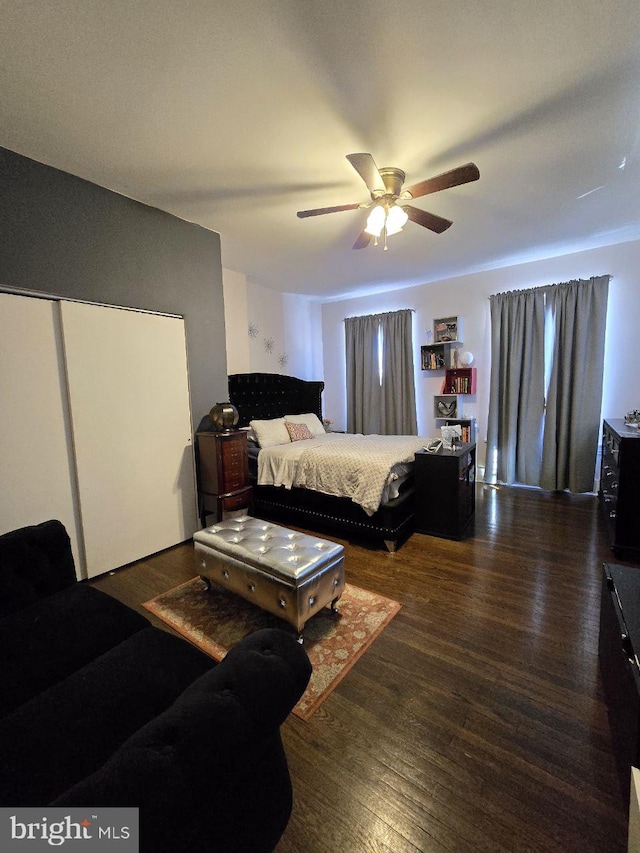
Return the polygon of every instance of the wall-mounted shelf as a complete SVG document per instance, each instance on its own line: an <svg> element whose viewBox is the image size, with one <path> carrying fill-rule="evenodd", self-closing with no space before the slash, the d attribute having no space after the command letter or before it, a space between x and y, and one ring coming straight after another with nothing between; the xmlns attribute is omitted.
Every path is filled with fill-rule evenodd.
<svg viewBox="0 0 640 853"><path fill-rule="evenodd" d="M448 343L458 341L462 336L460 328L459 319L456 315L450 317L434 319L433 323L434 329L434 343Z"/></svg>
<svg viewBox="0 0 640 853"><path fill-rule="evenodd" d="M449 418L458 418L458 395L454 394L442 394L440 395L434 396L434 416L436 419Z"/></svg>
<svg viewBox="0 0 640 853"><path fill-rule="evenodd" d="M467 367L465 368L457 367L459 368L447 368L445 372L445 376L442 388L442 394L472 395L476 393L476 368Z"/></svg>
<svg viewBox="0 0 640 853"><path fill-rule="evenodd" d="M421 366L422 370L440 370L453 367L453 350L462 346L460 341L456 340L426 345L421 346Z"/></svg>

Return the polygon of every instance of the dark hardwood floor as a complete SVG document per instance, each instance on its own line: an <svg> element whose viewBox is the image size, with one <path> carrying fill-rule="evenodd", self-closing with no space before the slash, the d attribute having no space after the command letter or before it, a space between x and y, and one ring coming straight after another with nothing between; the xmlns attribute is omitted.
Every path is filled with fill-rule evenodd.
<svg viewBox="0 0 640 853"><path fill-rule="evenodd" d="M475 534L461 543L414 534L395 555L334 537L345 544L347 581L401 601L400 612L308 723L290 715L282 730L294 785L294 810L276 853L411 853L531 851L538 853L622 853L626 848L626 812L617 781L597 659L600 581L602 562L622 562L613 558L594 496L553 495L535 490L478 486ZM132 606L194 575L191 545L182 545L92 582Z"/></svg>

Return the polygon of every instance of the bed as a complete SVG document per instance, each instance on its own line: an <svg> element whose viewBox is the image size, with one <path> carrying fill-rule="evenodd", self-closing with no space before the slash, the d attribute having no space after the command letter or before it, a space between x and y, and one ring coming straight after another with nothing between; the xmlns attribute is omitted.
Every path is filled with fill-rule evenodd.
<svg viewBox="0 0 640 853"><path fill-rule="evenodd" d="M348 497L340 497L307 488L258 485L258 459L261 448L249 440L249 465L255 515L305 527L314 530L351 534L384 546L393 553L413 530L414 514L414 495L413 478L410 473L403 477L397 496L385 499L371 515ZM246 373L229 375L229 399L239 412L238 428L248 428L251 421L266 421L282 418L286 415L304 415L310 412L322 420L322 400L323 382L302 380L291 376L263 373ZM327 439L340 437L329 435Z"/></svg>

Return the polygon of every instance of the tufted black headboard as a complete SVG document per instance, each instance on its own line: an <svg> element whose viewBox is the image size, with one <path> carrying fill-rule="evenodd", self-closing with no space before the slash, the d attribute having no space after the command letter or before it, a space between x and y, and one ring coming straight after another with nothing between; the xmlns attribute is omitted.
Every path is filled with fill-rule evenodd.
<svg viewBox="0 0 640 853"><path fill-rule="evenodd" d="M324 381L307 381L294 377L269 373L242 373L228 375L229 400L237 408L239 415L239 426L247 426L252 419L270 419L290 414L315 413L322 419L322 392L324 388Z"/></svg>

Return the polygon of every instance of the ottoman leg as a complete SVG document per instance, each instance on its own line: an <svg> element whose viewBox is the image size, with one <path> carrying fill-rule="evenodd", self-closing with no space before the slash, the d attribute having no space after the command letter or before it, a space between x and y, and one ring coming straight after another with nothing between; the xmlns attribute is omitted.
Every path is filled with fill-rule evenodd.
<svg viewBox="0 0 640 853"><path fill-rule="evenodd" d="M208 578L201 575L200 574L200 578L203 583L204 587L203 587L206 592L210 591L212 586L211 582Z"/></svg>
<svg viewBox="0 0 640 853"><path fill-rule="evenodd" d="M331 603L330 608L332 613L338 613L337 604L339 600L340 596L339 596L335 598L331 601Z"/></svg>

